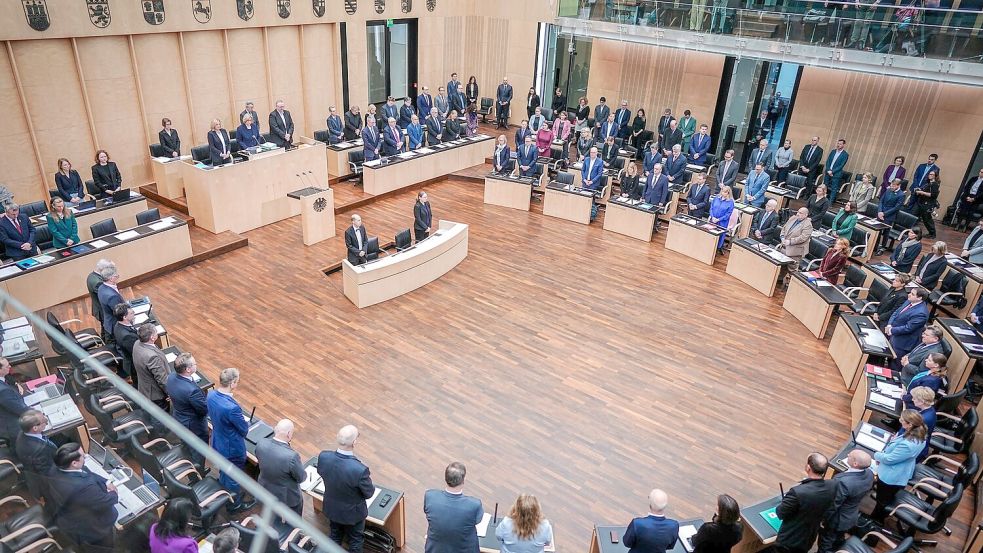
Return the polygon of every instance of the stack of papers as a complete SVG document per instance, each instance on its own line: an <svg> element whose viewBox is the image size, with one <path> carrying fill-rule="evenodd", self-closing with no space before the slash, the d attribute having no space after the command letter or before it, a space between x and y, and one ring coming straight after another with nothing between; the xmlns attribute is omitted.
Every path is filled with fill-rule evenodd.
<svg viewBox="0 0 983 553"><path fill-rule="evenodd" d="M876 391L890 398L897 399L903 395L904 391L902 387L897 385L885 382L880 382L877 384Z"/></svg>
<svg viewBox="0 0 983 553"><path fill-rule="evenodd" d="M872 403L892 410L896 408L897 404L896 400L873 391L872 391L869 398Z"/></svg>
<svg viewBox="0 0 983 553"><path fill-rule="evenodd" d="M381 161L381 159L376 159L364 163L364 166L370 167L374 167L380 165Z"/></svg>
<svg viewBox="0 0 983 553"><path fill-rule="evenodd" d="M175 221L173 218L166 218L149 225L150 230L161 230L168 227L173 225Z"/></svg>
<svg viewBox="0 0 983 553"><path fill-rule="evenodd" d="M91 242L90 241L89 245L95 248L100 248L105 247L109 245L109 243L103 240L96 240Z"/></svg>
<svg viewBox="0 0 983 553"><path fill-rule="evenodd" d="M20 267L15 264L12 264L5 267L0 268L0 277L4 277L16 274L22 271Z"/></svg>
<svg viewBox="0 0 983 553"><path fill-rule="evenodd" d="M886 350L888 347L888 341L882 332L878 329L865 328L861 330L861 340L866 344L872 347L878 348Z"/></svg>
<svg viewBox="0 0 983 553"><path fill-rule="evenodd" d="M974 330L965 328L958 326L953 326L950 327L952 331L956 334L964 336L973 336L976 334Z"/></svg>
<svg viewBox="0 0 983 553"><path fill-rule="evenodd" d="M34 258L37 262L42 263L46 263L54 260L55 258L53 256L49 255L39 255Z"/></svg>
<svg viewBox="0 0 983 553"><path fill-rule="evenodd" d="M485 537L487 534L488 527L491 520L491 516L489 513L485 512L482 517L481 521L475 525L478 537Z"/></svg>
<svg viewBox="0 0 983 553"><path fill-rule="evenodd" d="M17 337L19 338L5 339L0 347L0 352L4 356L12 356L19 355L26 352L30 349L23 337Z"/></svg>
<svg viewBox="0 0 983 553"><path fill-rule="evenodd" d="M301 489L305 491L314 491L317 493L323 493L323 482L318 473L316 467L309 466L305 468L305 473L306 477L304 481L300 483ZM321 489L315 489L319 487Z"/></svg>
<svg viewBox="0 0 983 553"><path fill-rule="evenodd" d="M139 233L134 230L130 230L114 235L119 240L126 240L139 237Z"/></svg>

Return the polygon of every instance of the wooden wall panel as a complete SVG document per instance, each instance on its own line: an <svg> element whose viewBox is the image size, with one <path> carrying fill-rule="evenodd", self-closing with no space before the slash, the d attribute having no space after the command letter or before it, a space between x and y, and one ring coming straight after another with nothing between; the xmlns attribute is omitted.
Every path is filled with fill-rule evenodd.
<svg viewBox="0 0 983 553"><path fill-rule="evenodd" d="M463 34L465 17L455 16L457 17L449 17L444 19L444 33L445 39L443 43L443 73L438 79L438 86L445 86L450 79L450 73L457 71L460 76L465 58L465 47L462 40L455 40L456 37L467 36ZM437 92L436 87L431 87L434 94Z"/></svg>
<svg viewBox="0 0 983 553"><path fill-rule="evenodd" d="M195 126L200 136L195 136L193 140L197 144L206 144L210 121L214 118L220 119L224 127L235 129L239 111L230 104L230 94L226 63L224 41L221 31L200 31L183 34L186 56L189 83L194 107Z"/></svg>
<svg viewBox="0 0 983 553"><path fill-rule="evenodd" d="M304 96L307 100L307 128L311 131L326 128L326 121L329 107L333 105L338 109L339 115L343 115L344 106L336 84L335 73L340 71L334 52L336 39L333 25L310 25L303 27L303 65L302 70L305 77L305 85Z"/></svg>
<svg viewBox="0 0 983 553"><path fill-rule="evenodd" d="M180 50L177 32L164 34L138 35L133 37L138 66L138 77L143 92L147 123L151 133L147 138L148 143L157 143L161 119L165 117L171 119L173 127L177 129L182 139L183 153L188 154L192 146L202 143L200 139L194 141L184 75L181 66Z"/></svg>
<svg viewBox="0 0 983 553"><path fill-rule="evenodd" d="M306 126L306 116L303 103L303 83L301 73L301 57L299 31L299 27L273 27L268 29L268 40L271 87L273 92L272 105L278 100L284 101L294 120L295 134L309 136L313 133L308 132Z"/></svg>
<svg viewBox="0 0 983 553"><path fill-rule="evenodd" d="M449 72L445 78L444 56L436 55L419 55L418 60L418 77L420 87L425 86L429 87L431 94L436 95L438 83L446 83L449 78ZM419 21L418 34L418 45L420 53L429 52L443 52L445 31L445 24L443 19L426 18Z"/></svg>
<svg viewBox="0 0 983 553"><path fill-rule="evenodd" d="M6 114L5 124L0 127L0 149L4 154L0 182L13 193L16 201L29 201L41 196L43 189L40 183L43 179L40 173L32 143L27 119L16 85L6 48L0 50L0 112ZM51 183L53 188L53 179L49 179Z"/></svg>
<svg viewBox="0 0 983 553"><path fill-rule="evenodd" d="M231 132L233 126L239 126L238 114L244 109L247 101L253 101L258 116L261 132L269 132L268 115L273 108L273 100L269 98L266 56L262 29L232 29L227 32L234 101L233 110L234 119L227 126Z"/></svg>

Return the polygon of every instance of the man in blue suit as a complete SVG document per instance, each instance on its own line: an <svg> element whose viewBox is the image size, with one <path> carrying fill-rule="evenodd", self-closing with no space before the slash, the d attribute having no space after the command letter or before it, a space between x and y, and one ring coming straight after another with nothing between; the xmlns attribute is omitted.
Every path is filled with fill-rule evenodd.
<svg viewBox="0 0 983 553"><path fill-rule="evenodd" d="M689 148L689 163L702 166L706 164L706 156L711 147L712 140L708 133L708 128L706 124L700 125L700 132L692 137Z"/></svg>
<svg viewBox="0 0 983 553"><path fill-rule="evenodd" d="M929 316L925 301L929 295L929 291L923 288L913 288L909 291L907 301L903 304L892 314L885 329L885 333L889 336L890 342L898 358L908 355L918 344L923 330L928 321Z"/></svg>
<svg viewBox="0 0 983 553"><path fill-rule="evenodd" d="M761 164L764 167L768 167L772 162L772 155L768 148L768 140L763 139L759 141L758 148L749 153L748 160L747 172L751 173L757 164Z"/></svg>
<svg viewBox="0 0 983 553"><path fill-rule="evenodd" d="M667 493L659 489L653 489L649 495L649 514L644 517L634 518L629 524L622 539L624 546L629 548L628 553L664 553L674 547L678 539L679 525L677 521L666 517L664 513L668 503Z"/></svg>
<svg viewBox="0 0 983 553"><path fill-rule="evenodd" d="M8 440L12 445L20 430L19 417L29 409L22 397L16 388L7 384L5 380L12 367L6 358L0 357L0 436Z"/></svg>
<svg viewBox="0 0 983 553"><path fill-rule="evenodd" d="M484 511L480 500L463 494L463 489L466 472L466 466L459 462L452 462L445 470L445 490L430 489L425 492L423 509L428 521L428 527L424 553L478 553L479 547L477 532L475 526L481 521Z"/></svg>
<svg viewBox="0 0 983 553"><path fill-rule="evenodd" d="M538 156L536 148L533 143L532 135L526 135L523 144L517 151L517 165L521 176L531 176L535 173Z"/></svg>
<svg viewBox="0 0 983 553"><path fill-rule="evenodd" d="M391 156L400 153L403 147L403 142L402 131L397 125L396 118L390 117L386 128L383 133L383 142L382 153L386 156Z"/></svg>
<svg viewBox="0 0 983 553"><path fill-rule="evenodd" d="M676 144L672 147L670 155L663 159L663 170L670 184L671 183L683 183L686 165L686 158L681 152L682 148L680 144Z"/></svg>
<svg viewBox="0 0 983 553"><path fill-rule="evenodd" d="M408 95L404 100L404 104L400 107L398 124L400 128L406 130L412 122L412 116L416 113L412 104L412 100Z"/></svg>
<svg viewBox="0 0 983 553"><path fill-rule="evenodd" d="M582 170L582 188L590 190L600 190L603 172L603 162L598 155L598 151L596 147L591 147L588 157L584 159Z"/></svg>
<svg viewBox="0 0 983 553"><path fill-rule="evenodd" d="M120 276L115 264L110 266L105 267L100 270L100 275L103 279L103 283L99 285L97 292L97 296L101 309L103 326L103 330L108 336L113 336L113 332L116 322L114 311L116 305L125 301L118 290L118 283Z"/></svg>
<svg viewBox="0 0 983 553"><path fill-rule="evenodd" d="M233 397L234 390L238 385L240 377L239 369L227 368L221 371L219 377L219 385L210 392L206 400L208 415L212 423L212 448L225 457L232 463L241 469L245 466L246 458L245 438L249 430L249 425L239 404ZM234 497L234 504L228 508L229 513L235 513L247 510L256 504L255 499L245 501L239 484L224 472L220 473L219 482Z"/></svg>
<svg viewBox="0 0 983 553"><path fill-rule="evenodd" d="M708 214L710 187L705 183L706 177L706 173L694 173L687 196L688 214L693 217L700 218L706 218Z"/></svg>
<svg viewBox="0 0 983 553"><path fill-rule="evenodd" d="M614 121L618 126L618 131L617 138L626 139L632 130L629 125L631 114L627 101L622 101L621 106L614 114Z"/></svg>
<svg viewBox="0 0 983 553"><path fill-rule="evenodd" d="M846 140L841 138L837 140L836 147L829 155L827 159L825 176L824 180L828 190L829 195L830 205L835 203L836 196L840 188L844 169L850 156L845 149Z"/></svg>
<svg viewBox="0 0 983 553"><path fill-rule="evenodd" d="M371 161L379 158L379 152L381 147L379 133L376 127L375 117L369 116L366 119L366 123L361 133L361 137L363 141L363 145L364 161Z"/></svg>
<svg viewBox="0 0 983 553"><path fill-rule="evenodd" d="M936 163L939 155L934 153L928 156L928 161L918 165L913 175L911 182L912 188L917 188L921 187L929 172L935 172L937 177L941 178L941 169Z"/></svg>
<svg viewBox="0 0 983 553"><path fill-rule="evenodd" d="M610 137L617 138L619 131L619 126L615 120L615 114L610 114L605 121L601 124L599 138L597 139L603 141Z"/></svg>
<svg viewBox="0 0 983 553"><path fill-rule="evenodd" d="M55 520L58 528L78 544L83 552L112 552L114 547L114 527L117 516L116 505L118 498L116 487L84 466L85 454L78 443L69 443L57 448L54 457L54 464L57 469L47 481L50 498L54 504Z"/></svg>
<svg viewBox="0 0 983 553"><path fill-rule="evenodd" d="M3 242L6 256L15 260L21 260L35 255L38 250L36 243L35 230L26 214L20 213L19 206L13 202L6 205L4 217L0 217L0 238Z"/></svg>
<svg viewBox="0 0 983 553"><path fill-rule="evenodd" d="M890 183L885 191L881 196L878 208L877 219L892 226L898 213L902 208L905 200L905 194L900 189L901 179L896 179ZM876 255L882 255L885 251L890 238L887 231L880 234L878 247L876 251Z"/></svg>
<svg viewBox="0 0 983 553"><path fill-rule="evenodd" d="M432 95L429 92L429 88L426 86L422 86L422 93L418 96L416 101L418 114L425 117L426 115L431 113L431 109L434 107Z"/></svg>
<svg viewBox="0 0 983 553"><path fill-rule="evenodd" d="M644 201L653 205L660 206L665 204L668 197L668 178L662 174L662 164L656 164L646 180L643 195Z"/></svg>
<svg viewBox="0 0 983 553"><path fill-rule="evenodd" d="M767 189L770 178L768 174L764 171L764 167L761 163L757 163L753 171L748 174L745 190L745 203L760 208L764 206L766 201L765 193Z"/></svg>
<svg viewBox="0 0 983 553"><path fill-rule="evenodd" d="M342 119L338 114L335 106L329 106L329 115L327 119L327 124L329 136L328 144L337 144L343 140L344 130L344 123Z"/></svg>
<svg viewBox="0 0 983 553"><path fill-rule="evenodd" d="M178 422L187 428L200 439L207 444L209 440L206 418L208 414L208 407L205 394L194 380L194 376L197 372L197 364L191 353L183 352L173 362L174 372L169 375L166 382L166 391L171 400L171 414ZM191 456L194 462L201 465L204 461L204 456L192 449Z"/></svg>
<svg viewBox="0 0 983 553"><path fill-rule="evenodd" d="M357 428L348 424L337 433L337 449L333 451L322 451L317 460L317 470L324 484L323 505L323 513L330 523L330 538L339 545L347 538L349 553L361 553L363 544L363 534L368 510L366 500L373 496L375 487L371 479L369 470L354 454L354 448L359 434Z"/></svg>
<svg viewBox="0 0 983 553"><path fill-rule="evenodd" d="M655 164L661 164L663 160L663 155L659 148L657 141L653 140L649 146L649 150L645 152L643 160L643 176L647 176L652 170Z"/></svg>
<svg viewBox="0 0 983 553"><path fill-rule="evenodd" d="M388 95L387 102L382 107L382 121L387 122L391 118L395 120L399 119L399 107L396 105L394 97Z"/></svg>

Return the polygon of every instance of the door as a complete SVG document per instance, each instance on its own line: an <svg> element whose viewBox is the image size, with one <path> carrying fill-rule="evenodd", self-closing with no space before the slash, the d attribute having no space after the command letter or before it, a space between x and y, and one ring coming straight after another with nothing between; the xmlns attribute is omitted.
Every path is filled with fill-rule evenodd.
<svg viewBox="0 0 983 553"><path fill-rule="evenodd" d="M417 94L417 19L401 19L399 20L375 21L366 21L367 69L368 101L380 108L390 95L400 104L405 97L415 98Z"/></svg>

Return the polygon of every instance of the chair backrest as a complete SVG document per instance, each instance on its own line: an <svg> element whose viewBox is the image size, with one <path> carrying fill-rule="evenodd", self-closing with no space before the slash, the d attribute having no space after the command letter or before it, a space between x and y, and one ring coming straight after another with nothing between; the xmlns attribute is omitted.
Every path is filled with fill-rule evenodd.
<svg viewBox="0 0 983 553"><path fill-rule="evenodd" d="M968 443L969 439L974 433L979 421L979 416L975 409L967 409L962 418L960 426L962 427L959 432L962 436L957 436L964 440L964 448L968 447Z"/></svg>
<svg viewBox="0 0 983 553"><path fill-rule="evenodd" d="M237 139L235 138L231 138L230 141L229 145L229 149L230 153L233 153L241 151L242 149Z"/></svg>
<svg viewBox="0 0 983 553"><path fill-rule="evenodd" d="M408 248L411 244L411 238L410 229L403 229L395 235L394 242L395 240L395 246L398 251Z"/></svg>
<svg viewBox="0 0 983 553"><path fill-rule="evenodd" d="M150 155L153 157L170 157L170 153L166 151L162 145L158 143L149 145Z"/></svg>
<svg viewBox="0 0 983 553"><path fill-rule="evenodd" d="M871 283L868 293L868 301L874 301L879 302L883 300L883 298L887 296L891 289L890 285L879 279L875 278Z"/></svg>
<svg viewBox="0 0 983 553"><path fill-rule="evenodd" d="M61 195L57 188L55 189L49 189L49 199L53 199L57 197L61 197Z"/></svg>
<svg viewBox="0 0 983 553"><path fill-rule="evenodd" d="M816 238L811 238L810 241L808 251L808 257L811 259L822 259L830 248L822 241Z"/></svg>
<svg viewBox="0 0 983 553"><path fill-rule="evenodd" d="M480 98L480 107L483 109L489 109L492 107L493 103L493 99L485 97L481 97L483 98Z"/></svg>
<svg viewBox="0 0 983 553"><path fill-rule="evenodd" d="M867 276L865 271L857 265L850 264L846 267L843 285L846 287L861 287L865 281Z"/></svg>
<svg viewBox="0 0 983 553"><path fill-rule="evenodd" d="M210 153L208 145L194 146L191 151L192 159L199 162L210 162Z"/></svg>
<svg viewBox="0 0 983 553"><path fill-rule="evenodd" d="M732 197L739 200L743 198L743 187L736 182L731 185L732 193Z"/></svg>
<svg viewBox="0 0 983 553"><path fill-rule="evenodd" d="M917 224L919 220L916 216L906 211L901 211L896 214L896 218L893 225L894 228L901 230L914 228Z"/></svg>
<svg viewBox="0 0 983 553"><path fill-rule="evenodd" d="M968 389L964 388L963 389L951 394L942 395L937 399L935 408L937 412L952 414L954 414L968 393Z"/></svg>
<svg viewBox="0 0 983 553"><path fill-rule="evenodd" d="M613 160L611 164L611 168L619 171L624 168L625 158L618 157Z"/></svg>
<svg viewBox="0 0 983 553"><path fill-rule="evenodd" d="M541 113L545 118L547 120L552 120L553 118L553 110L550 108L545 107L541 107Z"/></svg>
<svg viewBox="0 0 983 553"><path fill-rule="evenodd" d="M853 231L851 236L850 241L851 246L866 245L868 240L868 232L859 227L855 227Z"/></svg>
<svg viewBox="0 0 983 553"><path fill-rule="evenodd" d="M366 247L366 253L367 259L377 259L380 252L378 240L378 237L372 236L374 237L368 237Z"/></svg>
<svg viewBox="0 0 983 553"><path fill-rule="evenodd" d="M43 251L52 248L53 244L52 245L53 238L50 230L47 224L45 223L35 227L35 241L37 246Z"/></svg>
<svg viewBox="0 0 983 553"><path fill-rule="evenodd" d="M47 204L43 201L35 201L20 205L20 212L25 214L31 216L42 214L47 212Z"/></svg>
<svg viewBox="0 0 983 553"><path fill-rule="evenodd" d="M130 444L130 450L143 470L150 472L153 477L159 481L162 481L162 468L155 455L148 450L143 446L138 438L144 436L138 433L131 436L129 440Z"/></svg>
<svg viewBox="0 0 983 553"><path fill-rule="evenodd" d="M954 479L957 480L965 486L968 485L979 471L980 465L979 457L977 453L973 451L970 451L965 460L960 466Z"/></svg>
<svg viewBox="0 0 983 553"><path fill-rule="evenodd" d="M160 213L159 208L152 208L136 214L136 221L138 225L143 225L152 222L160 220L161 216Z"/></svg>
<svg viewBox="0 0 983 553"><path fill-rule="evenodd" d="M95 185L94 181L91 179L85 181L85 187L87 194L97 197L102 193Z"/></svg>
<svg viewBox="0 0 983 553"><path fill-rule="evenodd" d="M874 202L869 202L865 208L863 214L869 217L875 218L879 210L879 205Z"/></svg>
<svg viewBox="0 0 983 553"><path fill-rule="evenodd" d="M554 181L565 184L572 184L574 181L574 175L571 173L561 171L556 173Z"/></svg>
<svg viewBox="0 0 983 553"><path fill-rule="evenodd" d="M117 229L114 219L106 219L90 225L90 230L93 238L97 238L117 232Z"/></svg>
<svg viewBox="0 0 983 553"><path fill-rule="evenodd" d="M936 506L936 508L930 513L934 519L930 521L926 521L922 530L927 533L935 533L941 531L946 525L948 520L952 515L961 501L964 489L962 484L956 484L946 499Z"/></svg>
<svg viewBox="0 0 983 553"><path fill-rule="evenodd" d="M533 176L537 179L542 176L544 169L544 164L540 163L536 163L533 170Z"/></svg>
<svg viewBox="0 0 983 553"><path fill-rule="evenodd" d="M252 545L253 541L258 539L260 531L258 528L249 527L234 521L229 525L239 531L239 551L252 551ZM259 550L263 553L278 553L279 549L278 536L274 533L268 533L265 548Z"/></svg>
<svg viewBox="0 0 983 553"><path fill-rule="evenodd" d="M827 211L822 215L820 224L821 228L828 229L832 227L832 224L836 214L831 211Z"/></svg>
<svg viewBox="0 0 983 553"><path fill-rule="evenodd" d="M314 133L314 139L317 141L326 143L329 141L330 133L326 130L315 130Z"/></svg>
<svg viewBox="0 0 983 553"><path fill-rule="evenodd" d="M948 270L942 281L941 288L941 293L954 292L964 293L967 283L967 277L961 272L954 270Z"/></svg>
<svg viewBox="0 0 983 553"><path fill-rule="evenodd" d="M900 186L900 190L904 192L905 191L906 191L909 184L909 183L908 179L901 179Z"/></svg>
<svg viewBox="0 0 983 553"><path fill-rule="evenodd" d="M361 165L364 161L364 150L354 150L348 152L348 159L349 163L354 163L357 165Z"/></svg>
<svg viewBox="0 0 983 553"><path fill-rule="evenodd" d="M274 143L273 138L273 134L268 132L269 133L264 133L261 135L264 141L270 143Z"/></svg>
<svg viewBox="0 0 983 553"><path fill-rule="evenodd" d="M171 498L178 497L182 497L187 499L193 504L193 515L201 517L201 509L199 501L192 488L179 480L172 474L170 470L162 468L163 478L163 484Z"/></svg>
<svg viewBox="0 0 983 553"><path fill-rule="evenodd" d="M803 175L791 173L787 175L785 183L785 187L796 192L800 189L804 188L807 183L806 177Z"/></svg>
<svg viewBox="0 0 983 553"><path fill-rule="evenodd" d="M715 154L707 154L706 157L705 166L708 167L716 163L717 159ZM650 132L651 134L651 131L647 131L645 132Z"/></svg>

